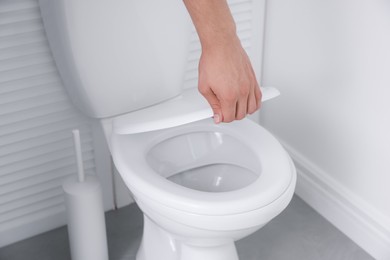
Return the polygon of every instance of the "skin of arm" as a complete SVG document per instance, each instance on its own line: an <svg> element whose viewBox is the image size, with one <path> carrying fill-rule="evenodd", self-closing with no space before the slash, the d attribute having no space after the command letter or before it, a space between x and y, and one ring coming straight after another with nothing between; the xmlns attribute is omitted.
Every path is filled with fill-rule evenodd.
<svg viewBox="0 0 390 260"><path fill-rule="evenodd" d="M236 26L226 0L183 0L184 3L191 17L199 36L202 48L202 52L198 68L199 78L198 87L200 92L206 99L213 110L215 123L226 122L243 119L247 114L251 114L260 108L261 102L261 92L258 84L250 61L236 33Z"/></svg>

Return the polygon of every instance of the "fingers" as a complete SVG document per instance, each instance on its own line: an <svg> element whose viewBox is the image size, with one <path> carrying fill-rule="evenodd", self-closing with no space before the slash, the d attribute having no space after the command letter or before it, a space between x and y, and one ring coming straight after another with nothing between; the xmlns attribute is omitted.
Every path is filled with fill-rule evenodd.
<svg viewBox="0 0 390 260"><path fill-rule="evenodd" d="M236 117L236 114L237 100L235 95L231 95L229 96L220 98L221 104L222 113L223 117L223 122L227 122L226 123L234 121Z"/></svg>
<svg viewBox="0 0 390 260"><path fill-rule="evenodd" d="M250 89L250 95L244 90L242 90L240 95L235 95L231 92L226 93L226 96L217 97L216 95L210 87L200 87L199 90L206 99L210 105L213 111L214 115L214 119L215 123L226 122L226 123L245 118L247 114L251 114L255 112L260 108L261 104L261 91L256 81L254 87Z"/></svg>
<svg viewBox="0 0 390 260"><path fill-rule="evenodd" d="M247 106L247 110L248 114L254 114L252 113L256 112L257 108L257 102L255 94L255 89L254 87L251 91L251 93L248 98Z"/></svg>
<svg viewBox="0 0 390 260"><path fill-rule="evenodd" d="M230 122L234 120L240 120L246 117L247 114L252 114L257 111L260 107L261 103L261 92L259 86L256 81L252 82L253 86L249 91L244 90L247 88L243 87L242 86L240 96L237 103L235 99L228 101L222 102L222 113L224 116L224 122ZM235 116L233 116L234 111L233 110L234 106L236 108L235 112ZM229 113L228 117L226 113Z"/></svg>
<svg viewBox="0 0 390 260"><path fill-rule="evenodd" d="M240 95L236 108L236 114L235 119L240 120L246 117L246 116L248 112L248 102L250 90L248 86L243 85L240 89Z"/></svg>
<svg viewBox="0 0 390 260"><path fill-rule="evenodd" d="M254 90L255 92L254 91L255 96L254 94L256 101L256 110L260 109L261 105L261 103L262 93L261 93L259 85L256 82L256 86Z"/></svg>
<svg viewBox="0 0 390 260"><path fill-rule="evenodd" d="M199 87L199 89L200 93L204 96L210 105L213 111L214 115L214 122L217 124L223 121L223 115L220 103L218 99L214 93L211 88L207 87Z"/></svg>
<svg viewBox="0 0 390 260"><path fill-rule="evenodd" d="M250 102L252 103L250 105L248 99L248 112L251 114L255 112L256 110L260 109L261 105L261 101L262 95L259 84L258 84L255 73L252 66L250 64L250 69L254 82L254 86L252 94L252 98L253 96L255 100L253 101L253 98ZM254 111L252 110L255 102L256 104ZM253 112L250 112L251 111Z"/></svg>

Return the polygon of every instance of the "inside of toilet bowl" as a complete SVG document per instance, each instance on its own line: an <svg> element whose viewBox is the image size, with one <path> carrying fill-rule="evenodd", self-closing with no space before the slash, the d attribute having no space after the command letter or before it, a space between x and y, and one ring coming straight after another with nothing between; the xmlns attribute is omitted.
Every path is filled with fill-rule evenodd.
<svg viewBox="0 0 390 260"><path fill-rule="evenodd" d="M237 190L249 185L255 181L261 174L261 164L259 159L250 147L229 134L218 132L191 132L164 139L153 146L146 154L146 159L151 168L163 177L179 185L192 189L208 192L223 192Z"/></svg>

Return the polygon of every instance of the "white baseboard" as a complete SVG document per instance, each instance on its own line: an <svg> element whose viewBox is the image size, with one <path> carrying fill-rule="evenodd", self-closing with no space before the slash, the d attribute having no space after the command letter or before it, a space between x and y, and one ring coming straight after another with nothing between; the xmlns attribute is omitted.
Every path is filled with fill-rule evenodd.
<svg viewBox="0 0 390 260"><path fill-rule="evenodd" d="M297 168L298 178L296 190L296 194L352 240L377 260L390 260L390 219L365 202L356 195L352 193L328 174L308 160L308 159L286 143L282 141L282 143L293 159Z"/></svg>

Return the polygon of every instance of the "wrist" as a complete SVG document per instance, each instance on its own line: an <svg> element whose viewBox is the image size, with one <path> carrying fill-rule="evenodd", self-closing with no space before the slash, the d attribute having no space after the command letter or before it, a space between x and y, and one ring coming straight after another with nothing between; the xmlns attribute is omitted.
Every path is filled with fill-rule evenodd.
<svg viewBox="0 0 390 260"><path fill-rule="evenodd" d="M234 29L229 31L221 31L212 33L212 35L205 37L200 37L201 46L202 48L202 52L220 50L241 47L241 43Z"/></svg>

